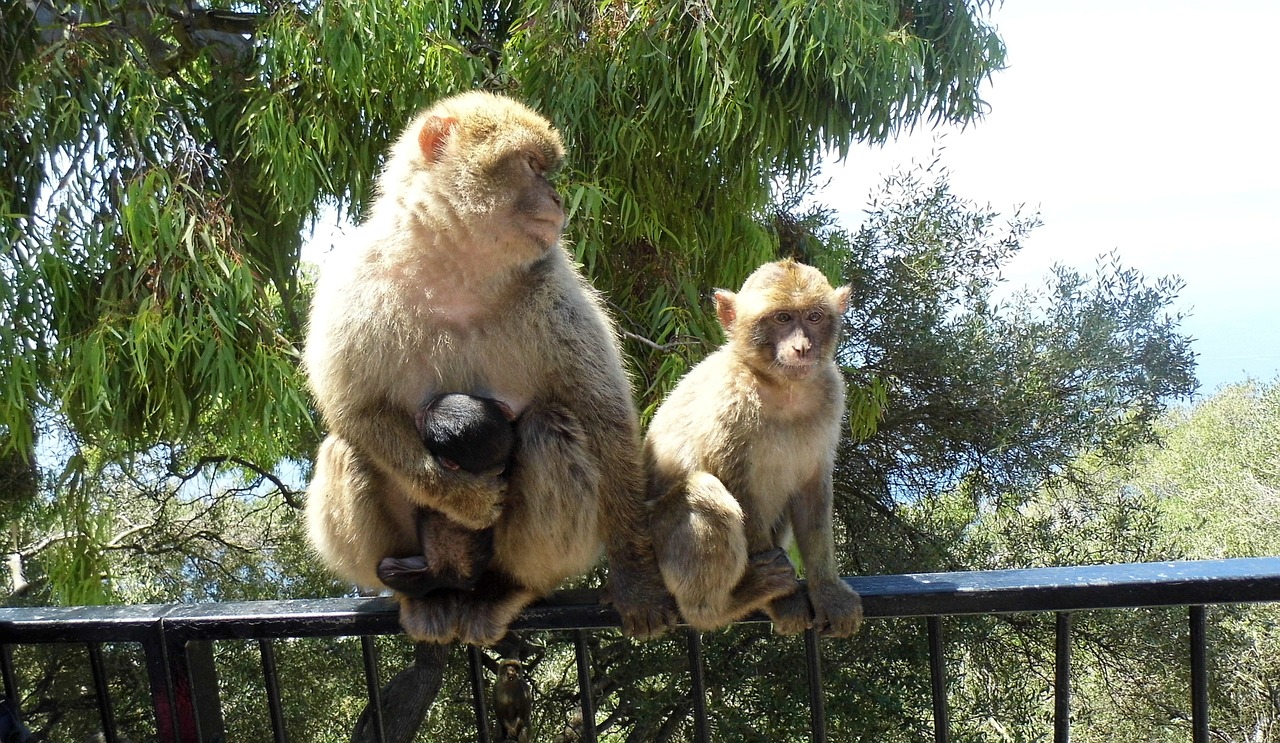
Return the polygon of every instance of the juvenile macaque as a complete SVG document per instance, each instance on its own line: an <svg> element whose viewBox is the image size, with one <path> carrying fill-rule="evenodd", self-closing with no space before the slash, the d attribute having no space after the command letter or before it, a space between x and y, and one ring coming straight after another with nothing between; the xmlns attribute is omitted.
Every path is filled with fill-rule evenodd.
<svg viewBox="0 0 1280 743"><path fill-rule="evenodd" d="M778 633L793 634L812 626L831 636L849 636L858 630L862 614L860 597L836 573L832 529L832 471L844 407L845 384L833 360L840 319L847 306L849 287L834 289L816 268L786 260L758 267L737 294L722 290L715 293L716 310L728 341L687 373L657 411L644 441L652 512L651 525L661 573L687 623L700 631L722 627L759 608L770 616ZM803 559L808 601L785 551L793 534Z"/></svg>
<svg viewBox="0 0 1280 743"><path fill-rule="evenodd" d="M471 474L500 473L507 467L513 451L515 438L512 411L497 400L459 393L438 395L421 407L417 416L423 443L445 470L462 470ZM379 580L392 589L411 596L422 597L444 588L473 589L492 556L493 532L491 528L478 531L467 529L434 509L420 506L415 513L422 554L409 557L386 557L379 562L377 573Z"/></svg>
<svg viewBox="0 0 1280 743"><path fill-rule="evenodd" d="M494 711L498 726L496 738L500 743L529 743L532 706L532 688L524 676L521 662L513 659L507 659L500 662L497 678L494 685L493 702Z"/></svg>
<svg viewBox="0 0 1280 743"><path fill-rule="evenodd" d="M414 640L493 644L525 605L593 566L604 547L609 559L609 594L630 635L646 636L660 632L673 620L674 604L662 586L644 516L638 423L612 322L558 241L566 219L561 199L547 178L564 157L560 136L545 119L518 101L476 91L443 100L417 117L390 151L371 213L345 249L332 255L318 280L305 353L307 377L330 434L320 447L307 504L309 533L320 554L336 572L363 587L382 588L377 569L383 559L422 556L417 514L421 507L440 513L464 532L492 529L492 558L469 590L448 588L415 597L399 591L401 625ZM514 455L506 472L473 473L443 466L424 443L416 422L420 402L458 390L500 401L516 417Z"/></svg>

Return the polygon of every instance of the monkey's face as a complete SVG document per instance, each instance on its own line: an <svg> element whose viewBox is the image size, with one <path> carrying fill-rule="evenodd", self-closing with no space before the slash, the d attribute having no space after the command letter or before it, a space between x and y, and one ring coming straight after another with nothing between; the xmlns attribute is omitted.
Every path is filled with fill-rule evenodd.
<svg viewBox="0 0 1280 743"><path fill-rule="evenodd" d="M504 143L493 141L481 141L468 149L460 145L466 133L458 134L460 151L446 153L436 166L451 183L447 193L455 211L477 230L489 235L492 243L517 257L535 259L556 243L565 225L565 214L560 196L548 178L559 164L557 153L549 144L531 136L520 137L518 142L505 149L500 148Z"/></svg>
<svg viewBox="0 0 1280 743"><path fill-rule="evenodd" d="M460 226L471 246L484 249L487 259L520 263L538 259L557 242L565 225L565 213L560 195L547 177L560 166L565 153L559 134L546 119L517 101L476 91L444 100L416 120L416 133L405 137L412 150L406 180L426 193L438 216L436 221Z"/></svg>
<svg viewBox="0 0 1280 743"><path fill-rule="evenodd" d="M555 244L564 228L566 219L561 197L549 179L549 174L559 165L558 161L547 161L546 154L520 150L503 163L508 191L512 198L510 206L514 224L522 226L530 239L545 250Z"/></svg>
<svg viewBox="0 0 1280 743"><path fill-rule="evenodd" d="M755 318L751 324L751 344L759 360L766 363L769 371L787 379L803 379L811 375L818 366L831 358L835 326L831 308L824 306L788 306L778 308Z"/></svg>
<svg viewBox="0 0 1280 743"><path fill-rule="evenodd" d="M849 287L834 288L817 269L788 260L763 265L749 276L738 294L721 290L716 293L717 315L730 337L744 352L748 361L756 368L767 375L788 380L805 379L833 359L839 319L847 307Z"/></svg>

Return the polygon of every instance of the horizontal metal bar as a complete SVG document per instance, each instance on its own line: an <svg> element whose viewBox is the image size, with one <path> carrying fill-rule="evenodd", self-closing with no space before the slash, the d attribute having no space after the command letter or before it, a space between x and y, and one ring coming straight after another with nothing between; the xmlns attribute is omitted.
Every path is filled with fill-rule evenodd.
<svg viewBox="0 0 1280 743"><path fill-rule="evenodd" d="M855 577L846 580L862 597L865 617L911 617L1019 612L1053 612L1155 606L1179 606L1280 601L1280 557L1224 560ZM399 634L396 603L387 597L178 605L153 605L101 607L0 608L0 643L142 641L162 623L165 635L181 639L244 639ZM530 607L511 625L512 629L586 629L619 627L619 617L613 609L599 603L599 591L563 591ZM769 621L763 614L754 614L745 621Z"/></svg>

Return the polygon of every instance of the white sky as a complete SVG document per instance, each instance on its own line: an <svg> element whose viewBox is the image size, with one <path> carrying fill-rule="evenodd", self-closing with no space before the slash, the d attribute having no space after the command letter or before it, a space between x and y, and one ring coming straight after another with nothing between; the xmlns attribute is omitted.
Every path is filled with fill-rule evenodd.
<svg viewBox="0 0 1280 743"><path fill-rule="evenodd" d="M955 193L1010 215L1017 204L1038 208L1045 224L1034 231L1006 274L1012 285L1039 284L1052 264L1060 263L1092 272L1098 256L1116 248L1122 263L1152 277L1175 273L1187 283L1175 307L1190 314L1181 327L1196 339L1201 394L1211 394L1218 386L1250 377L1269 382L1280 372L1280 158L1280 59L1274 36L1280 25L1280 1L1258 0L1222 4L1181 0L1084 0L1058 3L1039 0L1007 0L992 16L1008 48L1008 68L994 76L984 95L991 107L986 117L964 131L949 129L941 141ZM830 183L817 198L837 209L847 227L861 223L867 197L889 171L914 159L927 162L938 132L919 130L881 148L853 150L846 163L825 168Z"/></svg>

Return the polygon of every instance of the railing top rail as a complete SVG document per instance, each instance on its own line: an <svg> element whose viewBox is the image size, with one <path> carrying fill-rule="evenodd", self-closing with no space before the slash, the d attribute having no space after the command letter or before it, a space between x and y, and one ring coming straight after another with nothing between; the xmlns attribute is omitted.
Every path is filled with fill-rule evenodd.
<svg viewBox="0 0 1280 743"><path fill-rule="evenodd" d="M1280 601L1280 556L1221 560L852 577L846 581L862 595L866 616L880 618L1035 611L1059 611ZM112 641L139 641L163 624L166 634L193 639L300 637L391 634L399 632L396 603L387 597L127 606L0 608L0 643ZM600 605L598 590L563 591L526 609L512 629L572 629L618 627L618 615L609 607ZM747 621L764 621L762 614Z"/></svg>

